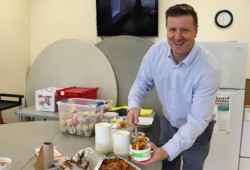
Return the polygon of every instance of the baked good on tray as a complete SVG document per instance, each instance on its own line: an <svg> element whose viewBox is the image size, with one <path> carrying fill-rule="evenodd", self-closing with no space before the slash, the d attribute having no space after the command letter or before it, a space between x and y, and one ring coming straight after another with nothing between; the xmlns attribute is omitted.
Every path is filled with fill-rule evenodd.
<svg viewBox="0 0 250 170"><path fill-rule="evenodd" d="M80 150L75 156L69 159L67 159L59 163L59 169L62 170L90 170L89 163L90 162L85 159L85 157L84 150Z"/></svg>

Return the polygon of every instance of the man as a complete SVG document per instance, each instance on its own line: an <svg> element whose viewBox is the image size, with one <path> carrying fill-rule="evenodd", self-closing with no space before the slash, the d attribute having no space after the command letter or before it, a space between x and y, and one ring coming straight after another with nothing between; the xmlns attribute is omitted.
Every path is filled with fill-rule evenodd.
<svg viewBox="0 0 250 170"><path fill-rule="evenodd" d="M198 45L195 41L198 29L198 21L196 12L190 5L184 4L178 4L169 8L166 12L167 41L156 44L152 46L144 57L139 70L135 81L130 91L128 99L128 110L127 118L131 125L138 125L138 118L140 111L141 105L146 97L148 91L156 88L159 100L163 109L163 115L161 119L161 130L159 142L160 148L151 143L153 151L151 158L147 161L141 162L134 161L139 164L143 165L147 165L158 161L162 161L162 170L180 170L181 164L181 156L183 159L183 170L202 170L204 163L209 151L211 138L214 124L214 116L213 112L216 93L219 87L220 77L220 71L216 60L213 55Z"/></svg>

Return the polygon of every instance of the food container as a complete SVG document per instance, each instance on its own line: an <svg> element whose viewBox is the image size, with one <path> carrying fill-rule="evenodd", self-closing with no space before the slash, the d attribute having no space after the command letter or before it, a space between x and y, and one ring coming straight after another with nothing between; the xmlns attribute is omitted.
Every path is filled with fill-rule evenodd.
<svg viewBox="0 0 250 170"><path fill-rule="evenodd" d="M125 162L126 165L127 163L128 168L127 166L127 170L141 170L140 168L126 159L123 158L118 156L119 157L114 156L112 157L107 157L97 163L96 168L95 166L94 170L99 170L101 168L102 164L106 164L107 165L109 164L111 165L107 167L112 167L112 165L111 164L114 163L117 165L117 161L121 160ZM122 166L125 163L121 163ZM122 167L119 168L122 169Z"/></svg>
<svg viewBox="0 0 250 170"><path fill-rule="evenodd" d="M116 118L119 114L116 112L105 112L104 114L104 118L108 119L110 122L110 119Z"/></svg>
<svg viewBox="0 0 250 170"><path fill-rule="evenodd" d="M132 132L131 135L131 143L135 142L136 140L135 132ZM140 138L145 137L145 133L141 132L138 132L138 138Z"/></svg>
<svg viewBox="0 0 250 170"><path fill-rule="evenodd" d="M61 169L62 166L60 166L66 162L66 161L69 162L68 167L73 163L73 164L78 160L79 162L79 158L81 158L82 162L82 163L87 162L88 162L88 168L90 168L92 170L99 170L104 161L108 159L109 161L110 159L110 163L114 162L114 159L120 159L125 161L128 165L129 166L127 170L141 170L140 168L129 161L121 157L113 156L106 157L90 147L88 147L80 150L75 156L71 157L65 157L54 161L54 167L50 169L52 170L57 169ZM84 152L84 157L80 157L82 151ZM73 167L75 168L72 167L72 169L76 169L78 168ZM79 169L83 169L81 168L83 167L79 168ZM118 169L122 169L120 168L118 167ZM110 166L112 166L111 164ZM70 169L69 167L68 169Z"/></svg>
<svg viewBox="0 0 250 170"><path fill-rule="evenodd" d="M143 150L135 150L131 147L132 156L133 156L135 160L140 161L145 161L151 158L151 148L149 143L147 143L146 146L147 147Z"/></svg>
<svg viewBox="0 0 250 170"><path fill-rule="evenodd" d="M57 90L56 92L57 96L57 100L59 101L63 99L70 98L78 98L93 99L97 99L97 93L99 88L98 87L92 88L85 87L81 87L71 86L73 87L69 87Z"/></svg>
<svg viewBox="0 0 250 170"><path fill-rule="evenodd" d="M104 105L105 101L103 100L84 99L80 98L69 98L71 99L62 100L57 102L58 106L59 115L60 127L61 132L63 133L82 136L89 137L94 135L94 130L96 122L97 124L102 119L103 115Z"/></svg>
<svg viewBox="0 0 250 170"><path fill-rule="evenodd" d="M11 162L12 162L10 158L4 157L0 157L0 170L9 170L11 167Z"/></svg>
<svg viewBox="0 0 250 170"><path fill-rule="evenodd" d="M127 130L131 132L132 132L133 128L129 123L127 119L126 121L126 117L119 117L118 115L118 117L111 119L110 120L111 126L112 124L112 129ZM105 118L105 115L104 116Z"/></svg>

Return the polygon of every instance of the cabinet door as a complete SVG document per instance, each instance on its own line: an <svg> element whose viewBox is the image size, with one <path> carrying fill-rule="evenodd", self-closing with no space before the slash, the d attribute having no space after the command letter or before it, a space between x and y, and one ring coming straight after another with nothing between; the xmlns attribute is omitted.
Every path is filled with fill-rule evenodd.
<svg viewBox="0 0 250 170"><path fill-rule="evenodd" d="M240 158L239 170L249 170L250 164L250 158Z"/></svg>
<svg viewBox="0 0 250 170"><path fill-rule="evenodd" d="M230 124L229 133L214 132L212 136L211 145L209 153L204 166L204 170L236 170L238 169L239 161L239 156L241 141L242 122L244 109L243 107L244 99L244 95L245 91L243 90L236 90L238 91L230 90L220 90L217 95L222 97L225 93L225 96L230 95L231 100L230 105L230 120L228 120Z"/></svg>
<svg viewBox="0 0 250 170"><path fill-rule="evenodd" d="M250 143L249 145L250 137L250 108L246 108L244 112L243 130L242 141L241 152L240 156L247 157L249 157L250 160Z"/></svg>

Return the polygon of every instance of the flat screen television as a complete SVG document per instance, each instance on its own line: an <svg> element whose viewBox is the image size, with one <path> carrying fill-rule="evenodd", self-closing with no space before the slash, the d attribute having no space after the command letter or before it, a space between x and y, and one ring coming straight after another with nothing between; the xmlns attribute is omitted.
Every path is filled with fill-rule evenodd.
<svg viewBox="0 0 250 170"><path fill-rule="evenodd" d="M111 36L121 35L144 36L158 36L158 0L96 0L97 27L97 36Z"/></svg>

